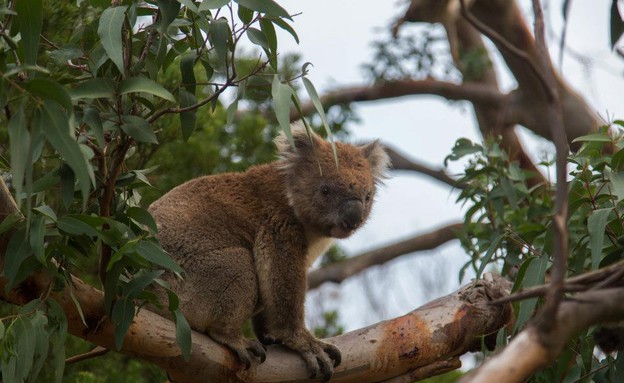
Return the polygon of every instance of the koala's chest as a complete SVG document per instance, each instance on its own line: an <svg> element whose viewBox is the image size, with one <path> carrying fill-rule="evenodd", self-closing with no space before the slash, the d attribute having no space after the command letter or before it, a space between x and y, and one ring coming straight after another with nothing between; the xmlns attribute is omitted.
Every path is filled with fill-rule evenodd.
<svg viewBox="0 0 624 383"><path fill-rule="evenodd" d="M308 267L312 265L316 259L317 259L329 249L332 245L334 241L333 238L329 237L322 236L310 230L306 230L306 236L308 244L307 253L306 259Z"/></svg>

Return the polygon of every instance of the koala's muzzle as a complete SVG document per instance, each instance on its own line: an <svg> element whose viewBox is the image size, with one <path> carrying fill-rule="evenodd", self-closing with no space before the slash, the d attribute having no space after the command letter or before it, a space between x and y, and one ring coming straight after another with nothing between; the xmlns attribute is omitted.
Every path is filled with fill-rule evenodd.
<svg viewBox="0 0 624 383"><path fill-rule="evenodd" d="M349 200L342 204L339 211L340 221L340 225L345 229L350 231L356 229L361 223L363 219L364 211L364 207L361 201L353 199L354 200Z"/></svg>

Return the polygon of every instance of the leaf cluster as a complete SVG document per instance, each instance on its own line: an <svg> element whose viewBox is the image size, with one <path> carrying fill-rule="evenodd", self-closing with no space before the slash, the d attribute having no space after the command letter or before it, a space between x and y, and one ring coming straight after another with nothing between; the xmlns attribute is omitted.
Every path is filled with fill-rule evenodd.
<svg viewBox="0 0 624 383"><path fill-rule="evenodd" d="M460 138L446 160L469 159L461 182L467 185L458 198L466 209L464 227L461 243L471 257L462 270L462 275L470 267L479 278L487 268L495 268L514 281L513 292L547 282L552 264L553 240L554 188L551 183L532 185L532 174L521 169L501 148L496 139L487 140L481 145ZM577 138L582 145L579 151L569 156L568 162L569 178L563 181L568 183L569 276L578 275L607 266L621 260L624 253L624 142L622 133L623 121L615 121L610 127L605 126L597 133ZM624 372L621 368L622 357L595 353L591 330L577 337L557 363L532 379L536 381L589 381L610 381L621 381ZM512 330L516 332L523 327L542 303L542 298L530 298L515 304L516 322ZM498 339L499 343L506 343L505 330L501 330ZM547 167L553 164L546 160L541 165Z"/></svg>
<svg viewBox="0 0 624 383"><path fill-rule="evenodd" d="M227 167L240 162L240 167L269 158L268 150L255 150L274 136L276 130L257 114L234 121L239 102L269 103L272 96L280 95L273 105L281 125L297 95L293 82L302 75L278 74L276 27L285 30L297 41L289 13L272 0L200 1L155 0L146 2L93 0L55 6L55 1L3 1L0 6L0 124L7 127L9 146L2 175L10 187L20 210L0 222L0 233L10 237L2 271L7 291L38 271L50 275L54 281L47 293L15 314L0 318L3 381L36 381L45 360L55 360L46 375L59 382L64 373L64 343L67 321L49 297L50 292L72 288L72 274L94 281L90 274L97 268L105 294L105 309L116 327L115 344L119 350L138 307L148 304L166 305L176 323L177 340L186 359L190 352L190 329L178 308L178 299L161 277L165 272L182 276L183 271L160 246L156 237L157 227L142 201L145 190L152 187L148 176L154 169L150 161L163 141L172 141L172 132L164 122L173 121L179 137L177 153L220 135L223 139L212 146L221 158L232 157ZM243 39L258 47L263 52L253 59L238 57ZM321 105L313 85L305 77L302 82L315 104ZM234 88L234 100L225 111L220 104ZM169 302L158 302L155 289L165 290ZM191 138L196 130L212 134ZM235 159L234 152L244 153L245 160ZM231 142L233 148L218 147ZM227 129L215 129L225 123Z"/></svg>

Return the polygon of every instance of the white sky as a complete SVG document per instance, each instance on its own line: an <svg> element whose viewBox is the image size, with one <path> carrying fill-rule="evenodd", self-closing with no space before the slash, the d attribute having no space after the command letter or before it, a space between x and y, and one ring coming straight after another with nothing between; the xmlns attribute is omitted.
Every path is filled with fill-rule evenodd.
<svg viewBox="0 0 624 383"><path fill-rule="evenodd" d="M391 21L405 10L405 2L358 0L319 0L313 1L277 0L290 14L302 12L295 19L294 26L301 40L298 47L288 34L280 34L278 49L282 52L300 52L305 60L314 63L309 76L321 94L325 91L349 84L362 84L366 80L361 65L372 58L371 42L384 37ZM458 244L448 244L436 250L405 257L346 281L339 287L329 284L308 296L308 313L318 312L317 307L339 308L341 320L348 331L388 318L403 314L436 297L451 292L459 286L458 270L468 258ZM479 139L470 105L463 103L449 103L441 98L429 96L414 96L405 98L355 105L362 122L351 127L354 140L379 138L418 160L439 168L458 137ZM367 225L351 238L339 243L352 254L382 245L462 219L461 208L455 204L456 194L447 187L422 176L402 173L393 176L379 194L372 218ZM624 87L624 59L615 57L609 50L609 0L572 2L567 39L567 44L576 51L593 59L593 67L584 67L568 56L564 58L563 75L575 89L581 92L601 116L624 119L622 91ZM546 151L552 151L552 144L523 132L522 137L536 158ZM558 35L561 24L561 6L558 0L547 2L547 21ZM513 79L504 73L501 82L505 88L513 87ZM521 6L528 18L531 14L530 1L522 1ZM551 40L551 52L557 65L556 41ZM309 324L314 326L314 318L311 314ZM443 286L434 286L440 281L446 281Z"/></svg>

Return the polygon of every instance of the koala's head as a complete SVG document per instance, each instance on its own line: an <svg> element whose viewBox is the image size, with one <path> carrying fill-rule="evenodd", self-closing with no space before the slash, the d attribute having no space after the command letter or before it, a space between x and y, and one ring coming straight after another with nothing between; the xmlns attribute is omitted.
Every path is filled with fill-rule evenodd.
<svg viewBox="0 0 624 383"><path fill-rule="evenodd" d="M336 142L338 167L330 143L315 134L309 135L303 127L293 126L294 147L283 133L275 140L280 156L278 166L285 179L287 197L299 220L306 225L317 230L324 235L336 238L344 238L349 236L367 220L375 195L376 187L386 175L390 159L378 141L361 145L354 145Z"/></svg>

